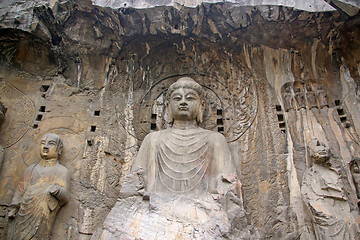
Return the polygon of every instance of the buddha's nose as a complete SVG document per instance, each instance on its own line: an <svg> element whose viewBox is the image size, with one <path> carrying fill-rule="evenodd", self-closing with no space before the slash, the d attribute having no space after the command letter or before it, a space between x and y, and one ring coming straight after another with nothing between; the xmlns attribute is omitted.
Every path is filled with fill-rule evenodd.
<svg viewBox="0 0 360 240"><path fill-rule="evenodd" d="M187 105L187 104L185 100L186 99L182 99L180 102L180 105Z"/></svg>

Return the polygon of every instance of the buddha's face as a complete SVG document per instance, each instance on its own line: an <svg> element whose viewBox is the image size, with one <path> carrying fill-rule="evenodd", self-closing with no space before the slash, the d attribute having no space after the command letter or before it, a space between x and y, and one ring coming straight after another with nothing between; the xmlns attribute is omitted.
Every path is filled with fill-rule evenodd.
<svg viewBox="0 0 360 240"><path fill-rule="evenodd" d="M173 91L170 97L169 102L169 106L171 110L172 116L174 120L195 120L198 115L200 111L200 107L202 106L203 102L200 98L199 94L194 90L192 89L186 88L182 88L182 87Z"/></svg>
<svg viewBox="0 0 360 240"><path fill-rule="evenodd" d="M41 147L40 154L43 159L51 159L58 158L58 154L57 150L58 140L56 135L51 134L47 134L42 138L41 143Z"/></svg>

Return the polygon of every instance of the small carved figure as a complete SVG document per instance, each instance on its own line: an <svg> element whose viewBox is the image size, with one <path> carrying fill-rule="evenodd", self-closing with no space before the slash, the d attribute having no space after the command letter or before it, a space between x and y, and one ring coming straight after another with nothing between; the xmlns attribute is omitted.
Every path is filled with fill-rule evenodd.
<svg viewBox="0 0 360 240"><path fill-rule="evenodd" d="M61 139L58 135L49 133L44 135L41 141L41 147L40 154L41 158L39 163L31 165L26 169L13 197L10 210L8 214L9 218L15 218L15 229L13 234L10 234L10 239L20 240L31 239L50 239L53 222L57 213L61 206L68 202L69 198L69 191L70 175L68 170L63 166L58 163L58 157L61 155L63 146Z"/></svg>
<svg viewBox="0 0 360 240"><path fill-rule="evenodd" d="M330 157L330 149L316 139L312 139L308 144L308 149L310 157L313 162L313 165L305 171L302 183L301 190L304 200L311 213L315 232L317 239L336 239L340 240L347 239L359 239L359 228L350 211L349 205L345 196L342 184L340 180L340 176L336 170L332 168L329 161Z"/></svg>
<svg viewBox="0 0 360 240"><path fill-rule="evenodd" d="M5 117L6 110L7 110L4 105L0 102L0 127L3 122ZM2 146L0 144L0 168L1 168L3 160L4 154L4 150Z"/></svg>
<svg viewBox="0 0 360 240"><path fill-rule="evenodd" d="M296 88L295 91L295 98L297 102L298 106L298 110L302 109L300 108L304 108L306 107L305 102L305 98L303 93L300 88Z"/></svg>
<svg viewBox="0 0 360 240"><path fill-rule="evenodd" d="M217 178L220 174L229 174L233 171L230 153L226 140L222 134L200 128L197 123L201 123L204 109L204 99L202 87L191 78L185 77L180 79L169 87L166 98L168 106L168 118L173 127L168 129L151 133L145 137L133 166L134 171L140 167L144 170L145 180L145 191L152 192L195 193L211 192L215 190Z"/></svg>
<svg viewBox="0 0 360 240"><path fill-rule="evenodd" d="M327 99L327 95L325 91L323 89L319 88L317 91L318 100L319 102L320 108L327 107L329 107Z"/></svg>
<svg viewBox="0 0 360 240"><path fill-rule="evenodd" d="M311 109L313 108L317 108L317 104L315 94L312 90L310 86L307 89L306 95L308 108Z"/></svg>
<svg viewBox="0 0 360 240"><path fill-rule="evenodd" d="M291 110L293 110L293 103L292 94L288 92L285 92L283 96L284 106L285 111L287 112Z"/></svg>

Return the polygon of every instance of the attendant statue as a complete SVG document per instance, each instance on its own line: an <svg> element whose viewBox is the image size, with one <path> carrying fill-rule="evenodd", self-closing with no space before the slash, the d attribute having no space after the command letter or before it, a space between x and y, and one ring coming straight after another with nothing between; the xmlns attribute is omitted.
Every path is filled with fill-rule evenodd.
<svg viewBox="0 0 360 240"><path fill-rule="evenodd" d="M5 117L6 110L7 110L4 105L0 102L0 127L3 122ZM3 160L4 154L4 150L2 146L0 144L0 168L1 168Z"/></svg>
<svg viewBox="0 0 360 240"><path fill-rule="evenodd" d="M98 233L93 235L92 239L185 239L222 239L231 235L233 239L250 239L249 223L247 224L241 195L241 186L235 174L228 145L224 136L219 133L203 129L199 125L202 121L205 103L203 90L201 86L189 77L183 77L170 86L166 94L168 120L171 126L170 128L148 134L143 141L132 167L132 172L124 180L118 201L105 220L103 228Z"/></svg>
<svg viewBox="0 0 360 240"><path fill-rule="evenodd" d="M13 233L10 233L10 239L18 240L39 239L43 240L50 239L53 222L57 213L61 206L68 202L69 198L70 175L68 170L63 166L59 164L58 159L62 152L63 146L61 139L58 135L49 133L44 135L41 141L41 145L40 154L41 158L39 163L29 166L25 171L19 183L11 203L11 207L7 217L11 218L15 218L15 225Z"/></svg>
<svg viewBox="0 0 360 240"><path fill-rule="evenodd" d="M360 237L358 225L350 212L350 208L346 198L339 174L330 164L330 149L317 139L312 139L308 144L308 151L313 165L305 171L302 183L301 190L306 205L312 214L312 220L316 235L318 239L345 240L356 239Z"/></svg>
<svg viewBox="0 0 360 240"><path fill-rule="evenodd" d="M167 102L168 116L168 120L172 126L168 129L151 133L147 135L142 143L138 154L132 168L134 171L139 168L144 169L145 185L145 192L167 192L185 194L189 193L200 194L206 192L212 192L216 191L216 182L219 175L233 173L234 169L232 165L230 153L226 139L220 133L206 130L198 126L202 121L204 109L204 94L201 86L189 77L181 78L169 87L166 98Z"/></svg>

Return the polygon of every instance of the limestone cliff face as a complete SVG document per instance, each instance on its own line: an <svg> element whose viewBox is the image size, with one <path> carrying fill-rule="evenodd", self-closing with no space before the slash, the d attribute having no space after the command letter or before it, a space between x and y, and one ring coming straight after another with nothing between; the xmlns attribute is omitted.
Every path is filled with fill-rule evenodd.
<svg viewBox="0 0 360 240"><path fill-rule="evenodd" d="M247 221L253 225L262 238L277 239L294 239L306 231L307 236L315 237L310 213L304 209L300 188L304 172L311 166L306 149L307 143L314 135L329 146L332 153L331 164L339 172L348 203L355 214L358 210L356 192L349 168L350 160L360 157L360 115L359 111L360 53L359 2L350 0L312 1L239 1L218 3L197 1L128 1L91 1L1 1L0 6L0 100L8 109L5 120L0 129L0 141L5 153L0 173L0 236L5 238L9 225L5 214L22 173L27 166L38 161L38 141L45 132L55 132L64 139L64 155L60 162L71 171L71 201L61 209L54 224L53 239L90 239L115 204L124 175L128 172L141 141L148 132L164 127L164 112L163 95L168 86L180 76L191 76L207 89L208 103L204 127L224 134L228 138L231 151L242 186Z"/></svg>

